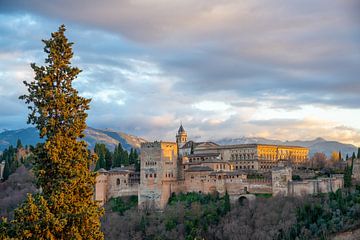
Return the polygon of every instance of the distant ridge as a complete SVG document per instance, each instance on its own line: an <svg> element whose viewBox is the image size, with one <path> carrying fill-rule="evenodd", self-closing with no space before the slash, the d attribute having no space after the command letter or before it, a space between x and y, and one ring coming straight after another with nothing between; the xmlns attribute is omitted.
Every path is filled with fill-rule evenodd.
<svg viewBox="0 0 360 240"><path fill-rule="evenodd" d="M310 157L316 152L323 152L328 156L330 156L332 151L341 151L344 158L348 153L350 157L354 151L357 153L357 148L356 146L335 141L328 141L322 138L318 138L308 141L303 141L299 140L295 141L285 141L275 140L257 137L242 137L238 138L225 138L217 140L212 140L212 141L222 145L235 144L247 144L251 143L285 145L293 145L307 147L310 149ZM104 143L109 149L113 150L118 143L121 143L123 147L129 151L131 148L135 148L139 149L142 142L146 142L146 140L142 138L114 130L110 129L99 129L88 127L85 131L85 140L89 145L90 149L94 148L95 143ZM3 130L0 134L0 151L2 151L10 145L16 146L17 139L21 139L23 145L34 145L37 143L42 142L38 135L38 131L33 127L15 130Z"/></svg>
<svg viewBox="0 0 360 240"><path fill-rule="evenodd" d="M84 139L88 144L90 149L94 148L95 143L104 143L109 149L113 150L118 143L120 142L124 148L130 151L131 148L140 148L140 144L143 142L146 142L146 140L135 136L109 129L103 130L96 129L89 127L85 131L86 136ZM2 151L10 145L15 146L18 139L20 139L23 145L35 145L40 142L43 142L43 140L39 138L38 132L36 128L31 127L27 128L15 130L5 130L2 132L0 132L0 151Z"/></svg>
<svg viewBox="0 0 360 240"><path fill-rule="evenodd" d="M248 144L253 143L264 144L287 145L292 145L306 147L310 149L310 156L317 152L323 152L329 157L333 151L341 151L343 157L345 157L347 153L350 157L353 152L357 153L357 147L351 144L345 144L340 142L334 141L328 141L323 138L319 137L313 140L305 141L300 140L290 141L285 141L275 140L257 137L242 137L238 138L225 138L218 140L213 141L221 145L236 144Z"/></svg>

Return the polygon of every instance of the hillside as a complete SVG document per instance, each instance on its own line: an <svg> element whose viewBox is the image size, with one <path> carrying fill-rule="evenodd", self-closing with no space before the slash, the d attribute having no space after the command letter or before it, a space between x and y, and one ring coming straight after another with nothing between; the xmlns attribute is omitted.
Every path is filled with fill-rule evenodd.
<svg viewBox="0 0 360 240"><path fill-rule="evenodd" d="M93 148L96 142L100 143L104 143L109 149L113 150L116 145L120 142L124 148L130 151L131 148L140 148L140 144L147 141L141 138L116 131L107 129L105 130L101 130L89 127L85 131L85 141L89 144L89 148ZM18 139L21 139L23 145L36 145L34 144L44 141L38 137L38 131L34 128L24 128L26 129L12 130L6 130L0 133L0 151L2 151L10 145L14 145L15 146Z"/></svg>
<svg viewBox="0 0 360 240"><path fill-rule="evenodd" d="M344 157L347 153L350 157L353 152L357 152L357 147L353 145L349 144L345 144L340 142L334 141L328 141L322 138L317 138L313 140L307 141L302 141L298 140L294 141L284 141L253 137L249 138L245 137L238 138L226 138L218 140L215 140L216 143L225 145L230 144L245 144L254 143L265 144L288 145L293 145L306 147L310 149L310 156L317 152L322 152L329 156L330 156L332 151L341 151Z"/></svg>

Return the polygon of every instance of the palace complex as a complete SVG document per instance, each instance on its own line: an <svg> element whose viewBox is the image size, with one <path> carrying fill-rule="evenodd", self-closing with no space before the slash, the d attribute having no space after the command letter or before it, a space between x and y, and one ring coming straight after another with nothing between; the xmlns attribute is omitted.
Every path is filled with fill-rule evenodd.
<svg viewBox="0 0 360 240"><path fill-rule="evenodd" d="M95 199L103 204L112 197L138 195L139 207L152 207L160 209L165 207L171 194L183 192L218 193L223 194L227 191L233 201L249 193L262 193L290 195L297 195L333 191L343 186L343 177L336 175L331 178L310 180L296 182L292 180L292 171L305 164L308 160L309 149L297 146L286 146L259 144L221 145L211 142L200 142L188 141L186 132L181 124L176 136L176 142L166 142L162 141L148 142L141 145L140 155L141 165L139 174L132 169L116 168L109 171L100 169L95 188Z"/></svg>

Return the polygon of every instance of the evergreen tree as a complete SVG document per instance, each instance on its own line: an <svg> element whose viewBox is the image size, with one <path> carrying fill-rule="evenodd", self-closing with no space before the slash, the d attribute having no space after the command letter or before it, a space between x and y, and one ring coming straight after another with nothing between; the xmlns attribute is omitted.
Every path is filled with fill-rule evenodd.
<svg viewBox="0 0 360 240"><path fill-rule="evenodd" d="M121 161L122 165L127 166L129 165L129 156L127 151L125 150L123 150L121 157Z"/></svg>
<svg viewBox="0 0 360 240"><path fill-rule="evenodd" d="M10 164L8 160L5 160L5 164L3 172L3 179L4 181L8 179L8 178L11 174L11 172L10 168L11 168Z"/></svg>
<svg viewBox="0 0 360 240"><path fill-rule="evenodd" d="M229 212L231 210L230 199L228 192L226 190L224 197L224 209L225 213Z"/></svg>
<svg viewBox="0 0 360 240"><path fill-rule="evenodd" d="M123 149L121 143L119 143L117 147L116 145L113 156L113 167L121 167L122 163L122 157Z"/></svg>
<svg viewBox="0 0 360 240"><path fill-rule="evenodd" d="M138 152L135 148L133 153L134 157L134 161L135 167L135 171L140 172L140 161L139 157Z"/></svg>
<svg viewBox="0 0 360 240"><path fill-rule="evenodd" d="M101 155L98 155L98 159L95 167L95 171L100 170L98 169L104 168L105 170L106 166L105 159L103 154L99 154Z"/></svg>
<svg viewBox="0 0 360 240"><path fill-rule="evenodd" d="M129 164L131 165L135 163L134 154L134 150L132 147L129 154Z"/></svg>
<svg viewBox="0 0 360 240"><path fill-rule="evenodd" d="M360 146L358 149L357 158L360 159Z"/></svg>
<svg viewBox="0 0 360 240"><path fill-rule="evenodd" d="M352 185L352 167L350 166L346 166L344 176L344 187L346 188L350 188Z"/></svg>
<svg viewBox="0 0 360 240"><path fill-rule="evenodd" d="M191 146L190 154L194 154L194 141L193 143L192 141Z"/></svg>
<svg viewBox="0 0 360 240"><path fill-rule="evenodd" d="M23 147L20 139L18 139L17 142L16 148L19 149Z"/></svg>
<svg viewBox="0 0 360 240"><path fill-rule="evenodd" d="M342 157L341 151L339 151L339 161L343 160Z"/></svg>
<svg viewBox="0 0 360 240"><path fill-rule="evenodd" d="M51 39L42 41L45 45L44 50L48 55L45 61L47 65L43 66L31 65L35 73L35 80L31 82L24 82L28 89L28 95L20 96L29 106L30 112L27 123L34 124L40 133L40 137L46 139L44 143L39 145L34 149L35 163L34 170L37 180L37 185L42 188L42 192L34 196L30 195L25 203L15 211L15 215L10 233L20 239L103 239L103 234L100 229L100 223L99 219L103 211L93 199L96 173L90 171L90 167L95 158L89 158L86 143L83 139L86 126L87 111L89 107L90 100L79 96L77 90L72 87L72 82L82 70L71 66L71 59L73 55L71 44L65 36L65 26L61 25L58 31L51 34Z"/></svg>
<svg viewBox="0 0 360 240"><path fill-rule="evenodd" d="M348 154L346 154L346 160L350 159L349 158Z"/></svg>
<svg viewBox="0 0 360 240"><path fill-rule="evenodd" d="M17 150L11 145L9 147L4 150L0 160L0 162L5 162L4 170L3 175L3 180L7 180L10 175L16 171L16 170L20 165L16 157Z"/></svg>
<svg viewBox="0 0 360 240"><path fill-rule="evenodd" d="M113 164L112 161L112 155L110 151L105 146L105 169L110 170Z"/></svg>
<svg viewBox="0 0 360 240"><path fill-rule="evenodd" d="M353 152L352 157L352 159L355 159L356 157L355 152Z"/></svg>
<svg viewBox="0 0 360 240"><path fill-rule="evenodd" d="M110 170L112 166L113 165L112 160L113 157L111 153L107 148L105 144L100 143L96 143L95 146L94 151L97 155L98 157L99 167L108 170Z"/></svg>

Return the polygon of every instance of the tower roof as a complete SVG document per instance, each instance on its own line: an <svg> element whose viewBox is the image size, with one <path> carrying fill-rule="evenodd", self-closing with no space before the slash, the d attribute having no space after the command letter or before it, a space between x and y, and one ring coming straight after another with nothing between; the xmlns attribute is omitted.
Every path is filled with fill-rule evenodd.
<svg viewBox="0 0 360 240"><path fill-rule="evenodd" d="M186 132L183 127L182 124L181 124L178 131L178 134L185 133L186 133Z"/></svg>

